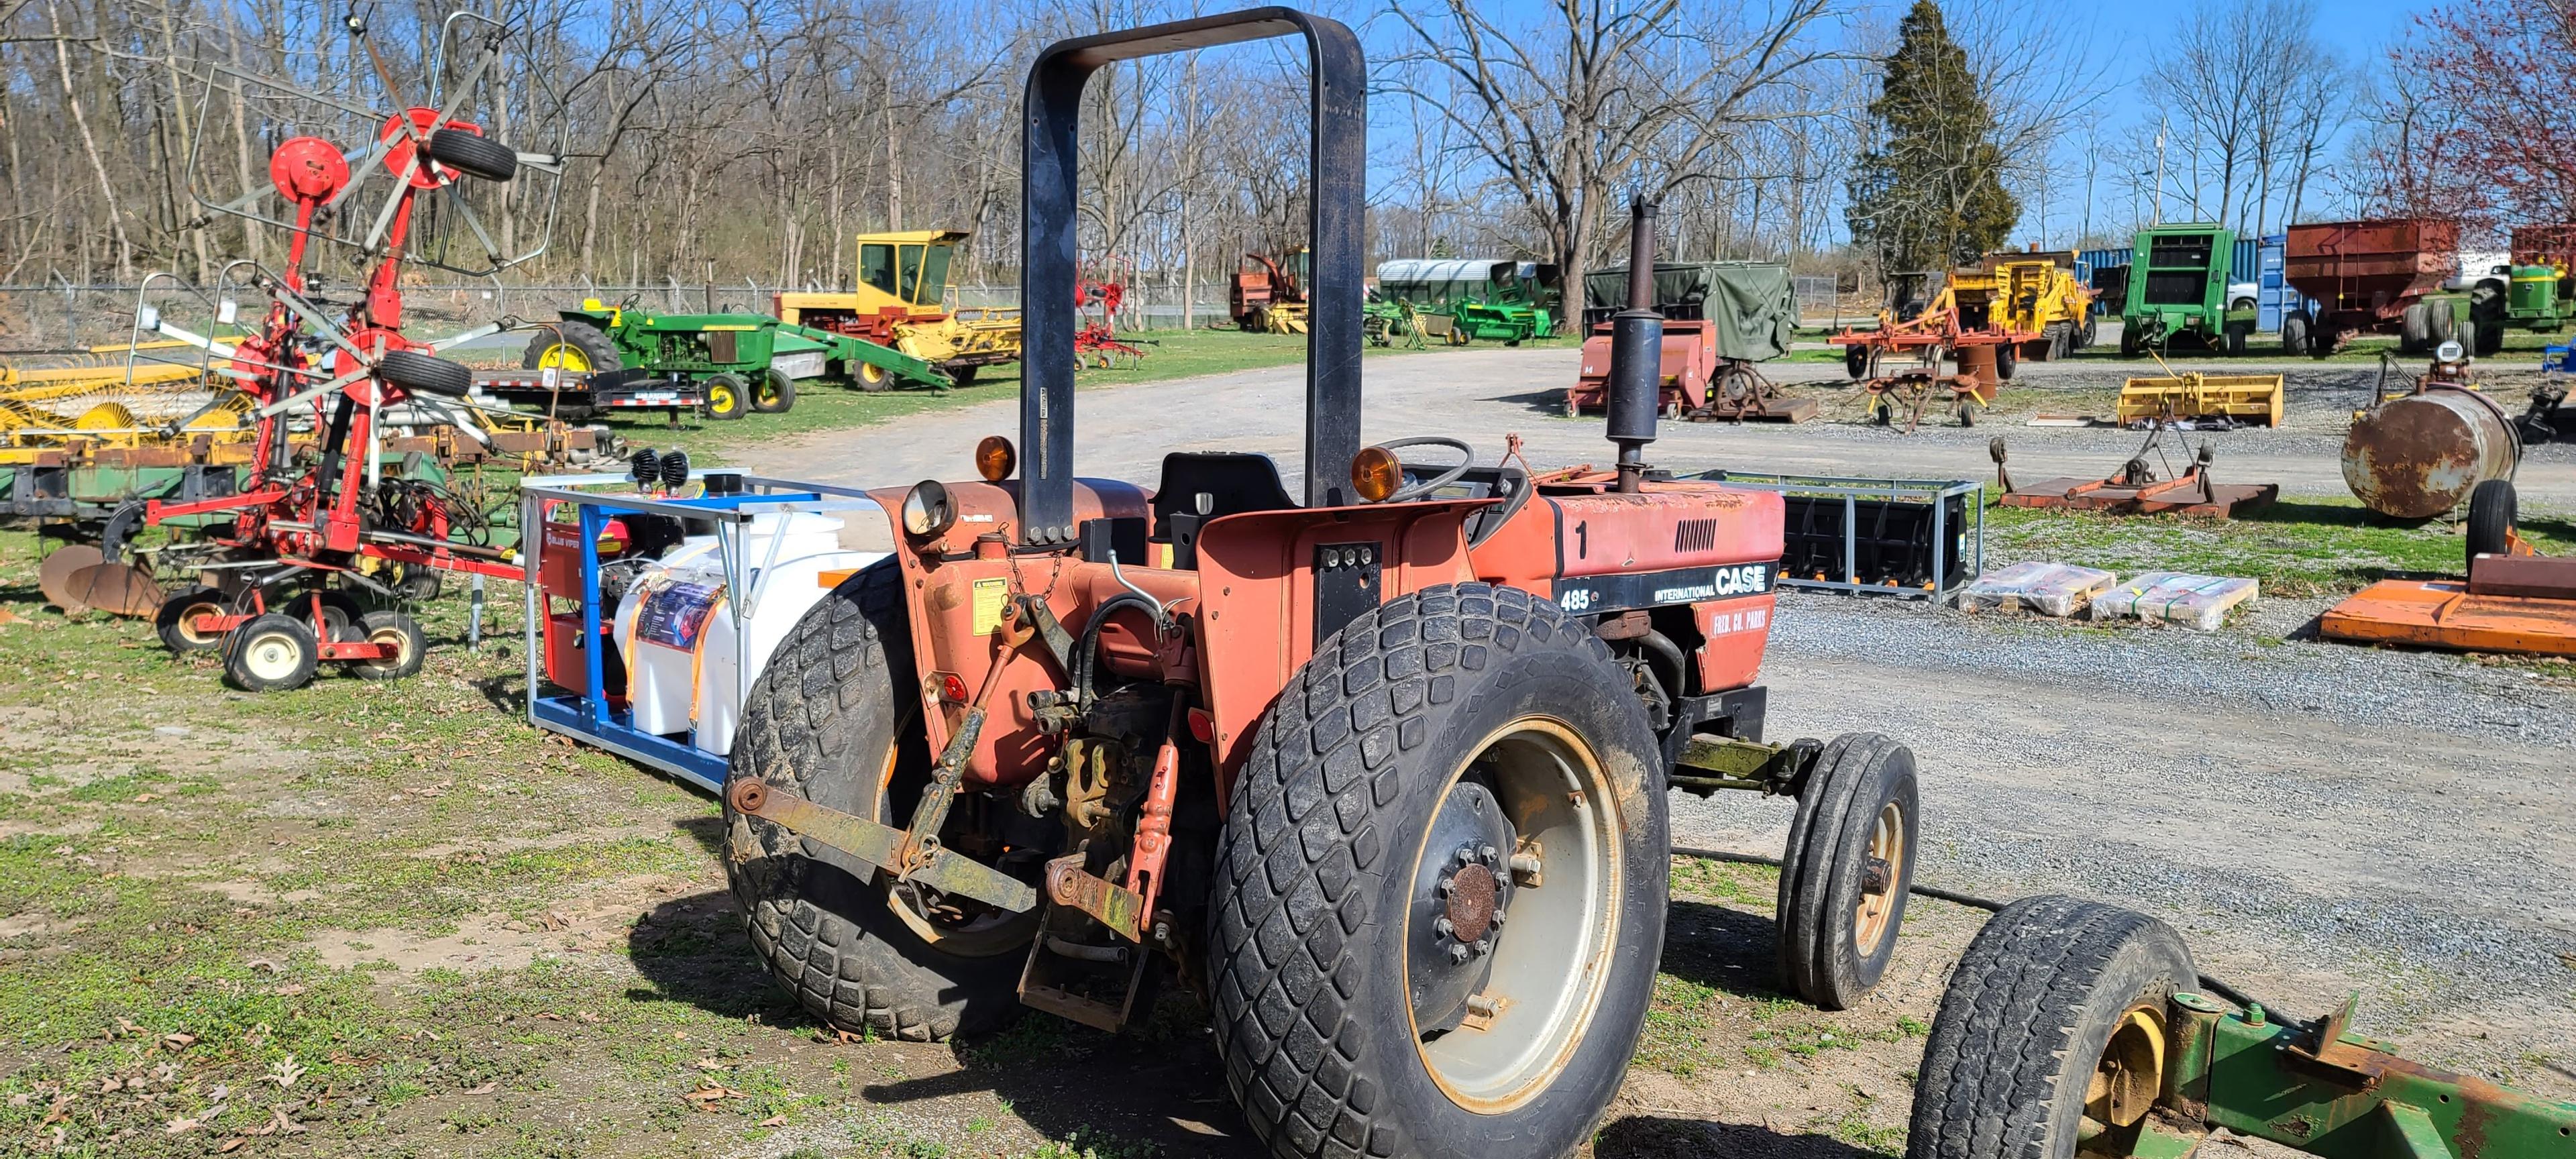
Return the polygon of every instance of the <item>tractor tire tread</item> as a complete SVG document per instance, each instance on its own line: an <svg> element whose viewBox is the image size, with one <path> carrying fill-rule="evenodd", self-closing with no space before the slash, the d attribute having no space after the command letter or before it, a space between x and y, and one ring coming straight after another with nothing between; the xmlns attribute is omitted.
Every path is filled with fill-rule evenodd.
<svg viewBox="0 0 2576 1159"><path fill-rule="evenodd" d="M2015 901L1991 918L1955 967L1927 1040L1908 1137L1907 1159L2049 1159L2072 1150L2074 1122L2052 1122L2067 1083L2090 1073L2091 1058L2078 1059L2087 1022L2100 1016L2106 988L2133 989L2121 975L2160 975L2176 989L2197 983L2181 936L2160 920L2116 907L2052 894ZM2135 996L2121 995L2111 1019ZM2073 1094L2079 1109L2083 1087Z"/></svg>
<svg viewBox="0 0 2576 1159"><path fill-rule="evenodd" d="M1322 646L1279 697L1262 725L1235 786L1217 861L1208 937L1208 970L1214 1034L1228 1085L1251 1127L1273 1156L1350 1159L1422 1153L1378 1103L1387 1096L1368 1073L1372 1025L1356 1009L1371 963L1367 941L1384 920L1368 882L1380 858L1404 855L1403 838L1380 828L1403 787L1399 754L1429 742L1431 709L1472 693L1473 675L1514 651L1572 647L1610 666L1608 647L1551 602L1520 590L1472 582L1400 596L1356 618ZM1662 784L1646 786L1660 800Z"/></svg>
<svg viewBox="0 0 2576 1159"><path fill-rule="evenodd" d="M753 823L727 805L724 810L729 888L742 910L755 954L804 1010L834 1027L908 1041L933 1042L996 1025L1006 1016L992 1009L993 993L972 993L919 960L937 953L917 943L906 947L816 903L788 875L807 873L822 849L778 826ZM912 686L910 650L886 627L904 622L903 591L899 569L884 565L864 570L805 613L748 694L730 775L752 776L801 793L832 758L833 745L869 707L870 696L889 694L899 709ZM1015 993L1000 994L1015 1008Z"/></svg>

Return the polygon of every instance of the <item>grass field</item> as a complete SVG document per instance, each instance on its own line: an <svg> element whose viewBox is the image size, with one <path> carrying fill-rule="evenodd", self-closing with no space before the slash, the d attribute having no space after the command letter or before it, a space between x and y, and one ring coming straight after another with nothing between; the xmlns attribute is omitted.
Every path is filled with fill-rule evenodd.
<svg viewBox="0 0 2576 1159"><path fill-rule="evenodd" d="M2459 574L2465 565L2462 525L2438 520L2413 523L2390 520L2362 508L2354 499L2287 500L2228 521L2164 516L2142 517L2064 510L1994 507L1986 511L1989 561L2047 560L2103 568L2125 576L2147 570L2171 570L2257 578L2265 596L2342 596L2390 575ZM2576 520L2526 518L2520 532L2546 554L2576 553Z"/></svg>

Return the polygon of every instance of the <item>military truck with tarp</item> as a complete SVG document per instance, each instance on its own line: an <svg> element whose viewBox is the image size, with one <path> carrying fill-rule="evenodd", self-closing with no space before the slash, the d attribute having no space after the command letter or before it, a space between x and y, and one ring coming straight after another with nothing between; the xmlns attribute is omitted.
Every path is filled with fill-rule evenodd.
<svg viewBox="0 0 2576 1159"><path fill-rule="evenodd" d="M1665 316L1659 404L1675 418L1767 418L1798 422L1814 413L1813 400L1787 400L1753 367L1788 353L1800 314L1793 282L1785 264L1754 262L1657 263L1653 272L1654 308ZM1627 306L1629 272L1625 266L1591 272L1585 276L1587 335L1577 383L1568 390L1567 410L1570 415L1605 405L1612 315Z"/></svg>

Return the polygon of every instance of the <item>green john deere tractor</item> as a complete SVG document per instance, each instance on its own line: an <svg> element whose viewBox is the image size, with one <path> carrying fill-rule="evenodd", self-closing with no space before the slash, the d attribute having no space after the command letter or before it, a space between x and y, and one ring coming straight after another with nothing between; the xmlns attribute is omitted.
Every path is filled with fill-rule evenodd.
<svg viewBox="0 0 2576 1159"><path fill-rule="evenodd" d="M768 315L728 313L662 313L638 309L632 299L617 307L589 298L578 308L558 311L558 323L537 330L523 352L523 368L576 372L640 369L659 376L678 376L705 386L709 418L735 420L750 412L783 413L793 407L798 382L818 378L842 380L866 390L884 389L899 382L943 390L952 384L948 376L924 361L857 337L786 323Z"/></svg>

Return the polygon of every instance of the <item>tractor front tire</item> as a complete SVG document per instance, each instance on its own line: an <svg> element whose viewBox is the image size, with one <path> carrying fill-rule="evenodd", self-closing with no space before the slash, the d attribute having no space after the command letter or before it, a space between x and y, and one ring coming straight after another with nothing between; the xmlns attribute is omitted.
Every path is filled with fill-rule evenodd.
<svg viewBox="0 0 2576 1159"><path fill-rule="evenodd" d="M753 409L760 413L781 414L790 412L796 400L796 382L784 372L774 367L766 367L760 373L752 404Z"/></svg>
<svg viewBox="0 0 2576 1159"><path fill-rule="evenodd" d="M739 376L729 373L716 373L701 380L707 396L702 410L708 418L719 421L735 421L743 418L753 410L749 385Z"/></svg>
<svg viewBox="0 0 2576 1159"><path fill-rule="evenodd" d="M751 946L771 975L809 1014L843 1030L929 1042L1000 1026L1018 1011L1017 986L1034 922L978 919L963 928L936 924L899 900L874 866L733 809L724 806L724 861L731 891L746 916ZM749 692L729 775L754 778L834 809L895 824L895 796L919 785L929 770L899 571L887 561L845 581L800 619Z"/></svg>
<svg viewBox="0 0 2576 1159"><path fill-rule="evenodd" d="M1219 841L1208 936L1213 1028L1228 1083L1253 1130L1275 1157L1565 1155L1586 1141L1622 1082L1651 998L1666 915L1669 855L1664 783L1646 716L1601 640L1550 602L1517 590L1470 582L1400 596L1356 618L1318 649L1276 702L1255 736Z"/></svg>
<svg viewBox="0 0 2576 1159"><path fill-rule="evenodd" d="M301 619L272 611L249 620L225 637L223 660L226 675L237 688L256 693L292 690L310 681L318 664L318 643L313 628Z"/></svg>
<svg viewBox="0 0 2576 1159"><path fill-rule="evenodd" d="M1907 1159L2071 1159L2091 1117L2107 1136L2095 1141L2104 1154L2125 1154L2141 1130L2161 1084L2163 1066L2180 1052L2166 1028L2171 995L2198 986L2193 962L2180 936L2165 923L2131 911L2061 896L2038 896L2013 903L1989 920L1955 968L1930 1031L1913 1101Z"/></svg>
<svg viewBox="0 0 2576 1159"><path fill-rule="evenodd" d="M1915 761L1909 749L1878 733L1841 735L1826 746L1801 789L1783 859L1776 901L1779 973L1785 988L1822 1009L1842 1011L1858 1003L1879 981L1893 955L1904 912L1917 845L1919 801Z"/></svg>

